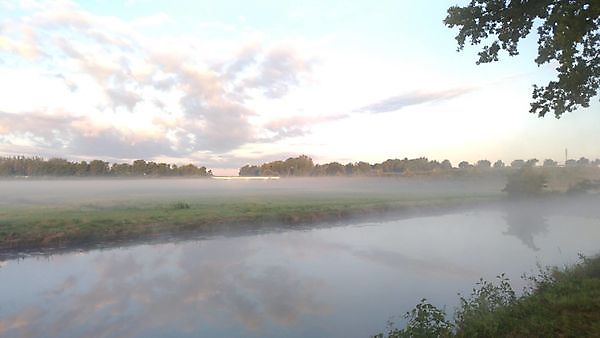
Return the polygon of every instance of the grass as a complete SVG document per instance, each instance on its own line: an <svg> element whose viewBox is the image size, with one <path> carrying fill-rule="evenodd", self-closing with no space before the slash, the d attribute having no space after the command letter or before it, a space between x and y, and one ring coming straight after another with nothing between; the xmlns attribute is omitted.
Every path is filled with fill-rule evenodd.
<svg viewBox="0 0 600 338"><path fill-rule="evenodd" d="M192 231L203 231L217 234L221 229L241 228L250 225L255 227L263 225L311 223L333 221L361 215L393 211L430 209L455 206L490 199L497 196L447 196L361 195L357 196L338 194L305 195L301 194L275 194L256 197L251 196L203 198L190 198L186 200L141 200L137 202L104 202L66 205L37 205L15 206L0 208L0 250L6 251L39 249L137 239L167 234L177 234Z"/></svg>
<svg viewBox="0 0 600 338"><path fill-rule="evenodd" d="M501 275L497 284L480 280L470 296L460 298L460 307L456 310L453 322L448 320L444 312L430 304L424 299L412 310L404 314L409 324L403 329L394 328L390 323L386 334L380 333L376 337L461 337L600 337L600 255L592 258L581 257L581 262L565 269L551 268L541 271L538 276L528 277L531 286L521 296L517 297L508 280Z"/></svg>

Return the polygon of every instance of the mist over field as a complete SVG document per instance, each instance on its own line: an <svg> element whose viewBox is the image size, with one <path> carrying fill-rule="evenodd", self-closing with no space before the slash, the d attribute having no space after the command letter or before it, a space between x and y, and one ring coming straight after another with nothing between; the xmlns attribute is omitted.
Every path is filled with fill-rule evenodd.
<svg viewBox="0 0 600 338"><path fill-rule="evenodd" d="M342 177L328 178L290 178L275 180L234 180L230 181L209 179L58 179L0 180L3 193L0 197L0 204L4 207L12 205L30 205L34 206L88 203L92 202L110 204L121 202L154 202L178 200L190 200L227 202L227 199L250 199L255 198L258 202L262 198L270 199L280 197L350 198L392 197L418 198L451 196L455 197L485 195L499 195L506 182L506 178L501 176L488 178L382 178L356 177L346 178Z"/></svg>

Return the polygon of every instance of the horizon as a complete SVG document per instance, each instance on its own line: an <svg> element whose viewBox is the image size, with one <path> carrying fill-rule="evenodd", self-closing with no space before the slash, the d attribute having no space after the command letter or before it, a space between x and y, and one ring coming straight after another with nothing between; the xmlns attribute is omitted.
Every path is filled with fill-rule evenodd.
<svg viewBox="0 0 600 338"><path fill-rule="evenodd" d="M466 162L472 168L479 168L479 161L487 161L490 167L480 167L484 169L496 169L495 165L498 161L503 163L501 169L505 167L507 168L533 167L546 167L545 161L550 160L554 162L550 167L569 167L568 161L573 161L573 165L580 166L579 160L584 159L588 160L589 164L582 164L585 166L600 166L600 158L567 158L563 161L549 158L543 159L534 158L528 159L514 159L510 161L497 160L486 158L471 162L467 161L454 162L450 161L450 168L464 170L461 166L462 162ZM263 179L273 177L279 178L279 175L260 175L256 176L247 174L239 175L244 167L260 167L265 164L270 164L277 161L281 162L302 157L306 157L312 161L311 157L303 154L298 157L284 158L269 162L257 163L248 163L239 168L224 169L220 170L204 166L200 163L173 163L155 162L150 160L140 159L129 162L112 162L104 161L106 165L107 170L112 171L114 167L123 164L135 165L133 163L139 160L149 163L165 164L172 168L173 165L180 168L189 165L193 165L204 170L208 171L208 176L217 177L244 177L259 178ZM65 160L75 165L82 163L87 163L89 167L93 161L102 161L101 159L92 159L89 161L74 161L62 158L27 157L23 156L5 157L0 156L0 165L3 159L18 159L22 157L26 160L39 160L47 162L53 159ZM421 159L440 164L450 160L429 159L425 157L420 157L416 158L391 158L378 162L365 162L373 167L388 161L411 161ZM350 164L355 165L366 161L357 160L345 163L335 162L313 162L315 166L324 166L335 163L346 165ZM159 174L158 177L168 177L173 176L172 174ZM97 175L84 175L84 177L100 177ZM523 163L514 165L513 162L521 161ZM528 162L535 159L535 162L530 163ZM78 176L78 174L64 176ZM105 176L108 172L100 175ZM304 177L303 174L297 177ZM121 176L118 172L116 175ZM184 177L189 175L183 174Z"/></svg>
<svg viewBox="0 0 600 338"><path fill-rule="evenodd" d="M64 158L71 161L98 159L112 163L143 160L179 164L192 163L212 169L215 175L230 175L246 164L258 164L308 154L316 163L365 161L376 163L395 158L449 159L455 167L460 161L501 160L508 164L515 159L550 158L561 163L567 148L571 159L600 157L600 105L596 96L588 108L564 114L559 121L551 116L539 118L529 112L532 84L543 84L555 76L555 64L536 65L533 60L537 50L535 33L519 44L519 56L501 55L501 62L477 66L475 49L469 46L456 53L455 31L442 24L448 6L466 1L426 3L381 2L376 5L360 2L305 3L301 6L268 1L255 4L232 1L215 3L189 1L171 7L169 3L139 0L118 4L95 1L20 2L0 1L0 90L4 97L0 104L0 156L20 155Z"/></svg>

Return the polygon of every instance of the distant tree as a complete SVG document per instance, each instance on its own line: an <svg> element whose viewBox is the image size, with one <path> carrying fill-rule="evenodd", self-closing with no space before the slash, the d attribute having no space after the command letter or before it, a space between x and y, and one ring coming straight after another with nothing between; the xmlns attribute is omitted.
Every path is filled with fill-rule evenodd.
<svg viewBox="0 0 600 338"><path fill-rule="evenodd" d="M535 159L530 159L525 162L524 165L524 166L529 167L535 167L536 165L539 161L540 160L538 160L534 158Z"/></svg>
<svg viewBox="0 0 600 338"><path fill-rule="evenodd" d="M518 160L513 160L511 163L511 167L514 168L521 168L525 165L525 161L520 159L516 159Z"/></svg>
<svg viewBox="0 0 600 338"><path fill-rule="evenodd" d="M167 176L171 175L171 168L169 164L165 163L159 163L156 169L156 174L160 176Z"/></svg>
<svg viewBox="0 0 600 338"><path fill-rule="evenodd" d="M327 176L336 176L341 175L345 172L344 168L345 169L343 165L337 162L331 162L333 163L328 163L326 166L325 172Z"/></svg>
<svg viewBox="0 0 600 338"><path fill-rule="evenodd" d="M369 163L360 161L362 162L355 163L355 168L356 172L362 175L366 175L370 173L371 171L371 166Z"/></svg>
<svg viewBox="0 0 600 338"><path fill-rule="evenodd" d="M488 160L479 160L476 165L477 168L482 169L489 169L491 166L491 162Z"/></svg>
<svg viewBox="0 0 600 338"><path fill-rule="evenodd" d="M573 159L568 159L567 161L566 159L565 166L568 167L573 167L577 166L577 161Z"/></svg>
<svg viewBox="0 0 600 338"><path fill-rule="evenodd" d="M191 164L186 164L188 165L184 165L177 168L179 175L184 176L208 176L212 175L207 172L205 167L196 167L195 165Z"/></svg>
<svg viewBox="0 0 600 338"><path fill-rule="evenodd" d="M67 160L60 158L50 158L45 164L46 169L44 170L46 175L57 176L69 176L74 175L76 169L74 164L67 161Z"/></svg>
<svg viewBox="0 0 600 338"><path fill-rule="evenodd" d="M131 176L134 172L134 167L136 175L142 175L149 174L155 176L186 175L205 176L211 175L207 171L205 167L197 167L193 165L184 166L182 170L175 165L171 165L164 163L147 162L143 160L136 160L133 165L126 163L115 163L111 165L107 162L100 160L93 160L89 163L85 161L77 162L72 162L59 158L54 158L47 160L37 157L30 158L22 156L15 157L0 157L0 176L103 176L107 175L116 176Z"/></svg>
<svg viewBox="0 0 600 338"><path fill-rule="evenodd" d="M577 161L577 165L580 166L589 166L590 164L590 163L589 159L585 158L586 157L582 157L578 160Z"/></svg>
<svg viewBox="0 0 600 338"><path fill-rule="evenodd" d="M140 158L140 160L136 160L133 162L132 171L133 175L139 176L148 174L147 173L147 167L146 169L147 164L145 160L141 160Z"/></svg>
<svg viewBox="0 0 600 338"><path fill-rule="evenodd" d="M76 164L75 165L75 174L78 176L86 176L90 174L90 168L89 164L85 161L82 161Z"/></svg>
<svg viewBox="0 0 600 338"><path fill-rule="evenodd" d="M504 50L511 56L518 55L518 42L529 34L534 24L538 25L538 54L535 62L539 65L547 63L557 63L558 80L551 81L544 87L534 86L533 95L530 112L542 116L551 111L558 118L565 112L570 112L580 107L589 107L590 98L598 94L600 83L600 19L600 2L587 0L553 1L549 0L527 1L485 0L471 0L466 7L453 6L448 9L448 15L443 22L450 28L458 27L459 31L456 37L459 51L464 48L466 40L470 40L471 45L486 44L479 53L477 64L498 61L499 50Z"/></svg>
<svg viewBox="0 0 600 338"><path fill-rule="evenodd" d="M261 174L260 169L261 168L255 165L249 166L251 165L246 165L241 168L240 167L239 176L260 176Z"/></svg>
<svg viewBox="0 0 600 338"><path fill-rule="evenodd" d="M108 174L109 170L109 164L110 163L99 160L94 160L90 162L89 167L89 174L93 176L103 176Z"/></svg>
<svg viewBox="0 0 600 338"><path fill-rule="evenodd" d="M465 169L470 168L473 166L466 161L461 161L458 165L458 167L461 169Z"/></svg>
<svg viewBox="0 0 600 338"><path fill-rule="evenodd" d="M525 167L510 175L503 191L507 192L509 196L533 196L541 194L547 180L544 175L537 173L531 168Z"/></svg>
<svg viewBox="0 0 600 338"><path fill-rule="evenodd" d="M442 169L452 169L452 165L450 161L447 159L446 159L442 161L440 165Z"/></svg>
<svg viewBox="0 0 600 338"><path fill-rule="evenodd" d="M555 167L559 164L557 162L551 159L545 159L543 162L543 167Z"/></svg>
<svg viewBox="0 0 600 338"><path fill-rule="evenodd" d="M497 160L494 164L493 167L496 169L504 168L505 167L505 163L501 160Z"/></svg>
<svg viewBox="0 0 600 338"><path fill-rule="evenodd" d="M113 164L110 171L113 176L131 176L133 172L132 169L132 165L131 165L127 163L122 163L120 164L117 163Z"/></svg>
<svg viewBox="0 0 600 338"><path fill-rule="evenodd" d="M346 163L348 164L344 165L345 173L346 175L350 176L354 175L355 171L355 167L353 163Z"/></svg>
<svg viewBox="0 0 600 338"><path fill-rule="evenodd" d="M287 175L294 176L305 176L309 174L313 170L314 166L313 160L309 157L305 155L301 155L295 158L288 158L284 163L283 168Z"/></svg>

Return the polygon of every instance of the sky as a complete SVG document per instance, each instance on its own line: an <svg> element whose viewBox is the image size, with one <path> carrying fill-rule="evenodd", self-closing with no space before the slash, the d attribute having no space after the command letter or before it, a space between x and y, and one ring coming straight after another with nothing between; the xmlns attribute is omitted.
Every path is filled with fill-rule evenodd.
<svg viewBox="0 0 600 338"><path fill-rule="evenodd" d="M439 160L448 159L455 165L461 161L527 159L531 158L564 160L565 148L571 158L600 158L600 105L597 95L589 108L577 110L556 120L551 114L542 119L528 112L533 84L544 85L556 76L553 63L539 66L533 62L537 49L535 33L521 42L518 57L501 56L500 62L476 66L477 48L469 46L458 53L454 30L442 25L448 7L465 2L447 1L191 1L12 1L0 0L0 155L18 155L65 158L71 160L101 159L112 162L130 162L138 158L179 164L192 163L210 168L217 174L235 174L240 166L307 154L317 162L380 162L389 158L422 157Z"/></svg>

